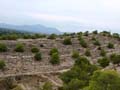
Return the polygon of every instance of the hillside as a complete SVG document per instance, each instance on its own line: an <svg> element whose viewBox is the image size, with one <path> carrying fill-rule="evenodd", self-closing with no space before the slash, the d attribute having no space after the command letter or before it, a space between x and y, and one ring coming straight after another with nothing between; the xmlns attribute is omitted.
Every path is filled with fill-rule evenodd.
<svg viewBox="0 0 120 90"><path fill-rule="evenodd" d="M56 34L61 34L61 33L58 29L44 26L39 24L33 25L16 25L8 24L0 23L0 28L12 29L16 30L20 32L20 31L29 32L36 33L49 34L55 33Z"/></svg>
<svg viewBox="0 0 120 90"><path fill-rule="evenodd" d="M99 59L103 57L108 57L112 54L115 53L119 55L120 53L120 39L119 34L113 33L115 34L110 34L109 32L105 32L97 33L97 30L92 33L87 32L83 33L77 33L58 35L54 35L54 34L40 38L34 38L36 39L30 38L27 39L19 38L15 40L0 40L0 60L4 60L5 64L4 68L0 69L0 86L1 90L44 90L39 88L44 85L44 83L48 81L52 83L53 87L53 90L58 90L58 87L62 87L64 82L60 79L60 75L63 73L68 71L73 67L76 60L77 55L72 56L74 52L77 52L80 56L84 56L85 57L89 60L90 64L91 65L95 65L101 69L102 70L114 70L114 69L118 72L120 72L120 68L118 64L120 63L120 61L114 65L111 61L110 64L104 65L98 62ZM58 51L59 58L55 57L55 58L59 59L59 63L53 63L50 61L52 57L53 56L49 54L52 48L56 48ZM41 54L41 59L37 60L35 59L36 52L40 52ZM33 47L38 49L36 51L36 49L32 51L31 50ZM59 88L59 90L65 90L60 88ZM19 49L16 50L17 46ZM44 89L47 90L49 89ZM72 90L74 89L69 89Z"/></svg>
<svg viewBox="0 0 120 90"><path fill-rule="evenodd" d="M0 29L0 35L15 34L28 34L26 33L30 34L30 32L24 31L20 31L13 29L1 28ZM31 34L32 34L32 33L31 32Z"/></svg>

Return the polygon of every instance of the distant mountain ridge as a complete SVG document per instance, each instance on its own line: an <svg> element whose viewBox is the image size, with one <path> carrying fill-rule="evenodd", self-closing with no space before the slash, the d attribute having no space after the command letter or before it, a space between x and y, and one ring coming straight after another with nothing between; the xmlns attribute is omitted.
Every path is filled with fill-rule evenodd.
<svg viewBox="0 0 120 90"><path fill-rule="evenodd" d="M37 24L35 25L14 25L10 24L0 23L0 28L13 29L20 31L25 31L35 33L49 34L55 33L56 34L61 34L61 33L58 29L44 26L44 25Z"/></svg>

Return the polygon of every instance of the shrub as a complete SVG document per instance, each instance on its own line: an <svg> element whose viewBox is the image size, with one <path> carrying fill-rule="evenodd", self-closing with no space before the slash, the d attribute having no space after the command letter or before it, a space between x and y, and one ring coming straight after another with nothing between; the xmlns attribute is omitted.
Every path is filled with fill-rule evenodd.
<svg viewBox="0 0 120 90"><path fill-rule="evenodd" d="M103 48L100 52L101 57L102 56L106 56L106 52Z"/></svg>
<svg viewBox="0 0 120 90"><path fill-rule="evenodd" d="M39 38L43 38L47 36L43 34L42 34L34 34L34 37Z"/></svg>
<svg viewBox="0 0 120 90"><path fill-rule="evenodd" d="M86 86L88 86L89 82L89 81L94 71L98 69L95 65L91 65L89 61L86 57L80 56L80 57L76 59L74 66L68 71L61 74L60 78L63 80L64 84L63 88L60 90L84 90L82 89Z"/></svg>
<svg viewBox="0 0 120 90"><path fill-rule="evenodd" d="M95 34L98 34L98 31L96 30L91 33Z"/></svg>
<svg viewBox="0 0 120 90"><path fill-rule="evenodd" d="M19 38L21 38L16 34L11 34L13 33L9 34L1 35L0 38L2 40L15 40Z"/></svg>
<svg viewBox="0 0 120 90"><path fill-rule="evenodd" d="M29 34L23 37L27 38L26 39L30 38L31 39L43 38L47 36L44 34Z"/></svg>
<svg viewBox="0 0 120 90"><path fill-rule="evenodd" d="M25 34L21 37L25 39L30 39L31 37L31 35L27 34Z"/></svg>
<svg viewBox="0 0 120 90"><path fill-rule="evenodd" d="M55 64L59 64L60 63L59 54L57 53L53 53L51 56L50 63L54 65Z"/></svg>
<svg viewBox="0 0 120 90"><path fill-rule="evenodd" d="M71 39L72 38L65 38L63 42L64 45L71 45L72 44Z"/></svg>
<svg viewBox="0 0 120 90"><path fill-rule="evenodd" d="M34 57L36 59L34 60L41 61L42 59L42 55L39 51L38 53L36 53Z"/></svg>
<svg viewBox="0 0 120 90"><path fill-rule="evenodd" d="M22 86L20 85L18 85L12 89L10 90L24 90Z"/></svg>
<svg viewBox="0 0 120 90"><path fill-rule="evenodd" d="M114 48L114 44L112 43L108 43L107 47L111 49Z"/></svg>
<svg viewBox="0 0 120 90"><path fill-rule="evenodd" d="M80 41L80 45L85 48L89 47L88 46L84 39L81 39Z"/></svg>
<svg viewBox="0 0 120 90"><path fill-rule="evenodd" d="M114 54L114 53L110 55L110 61L114 64L118 64L119 66L120 62L120 55Z"/></svg>
<svg viewBox="0 0 120 90"><path fill-rule="evenodd" d="M93 36L91 40L96 41L96 38L94 37Z"/></svg>
<svg viewBox="0 0 120 90"><path fill-rule="evenodd" d="M96 39L93 43L94 45L99 46L101 45L99 41L97 40Z"/></svg>
<svg viewBox="0 0 120 90"><path fill-rule="evenodd" d="M32 47L31 51L32 53L36 53L40 51L39 50L37 47Z"/></svg>
<svg viewBox="0 0 120 90"><path fill-rule="evenodd" d="M6 65L4 60L0 60L0 69L3 69Z"/></svg>
<svg viewBox="0 0 120 90"><path fill-rule="evenodd" d="M84 34L84 36L88 36L89 35L89 31L86 31Z"/></svg>
<svg viewBox="0 0 120 90"><path fill-rule="evenodd" d="M100 33L104 36L111 36L111 32L105 31L104 31Z"/></svg>
<svg viewBox="0 0 120 90"><path fill-rule="evenodd" d="M70 33L65 32L64 34L63 32L63 36L70 36Z"/></svg>
<svg viewBox="0 0 120 90"><path fill-rule="evenodd" d="M6 78L4 82L7 86L7 90L11 90L17 86L17 83L14 83L13 79L9 78Z"/></svg>
<svg viewBox="0 0 120 90"><path fill-rule="evenodd" d="M110 62L108 58L106 57L102 57L104 58L98 59L98 61L99 65L104 68L109 65L109 61Z"/></svg>
<svg viewBox="0 0 120 90"><path fill-rule="evenodd" d="M91 56L91 54L90 50L87 49L85 52L86 57L87 56Z"/></svg>
<svg viewBox="0 0 120 90"><path fill-rule="evenodd" d="M120 76L116 71L110 70L107 71L106 69L105 71L103 70L101 71L95 71L92 77L91 78L89 85L89 87L84 90L120 90Z"/></svg>
<svg viewBox="0 0 120 90"><path fill-rule="evenodd" d="M87 64L89 65L90 64L89 60L85 57L83 56L79 56L81 57L77 58L76 62L75 60L75 65L78 66L82 67L82 63L83 65L84 63L83 67L85 67L84 65ZM85 68L81 68L83 69Z"/></svg>
<svg viewBox="0 0 120 90"><path fill-rule="evenodd" d="M113 37L115 38L119 38L120 36L118 33L113 33Z"/></svg>
<svg viewBox="0 0 120 90"><path fill-rule="evenodd" d="M32 33L31 38L32 39L37 39L37 38L34 33L33 35Z"/></svg>
<svg viewBox="0 0 120 90"><path fill-rule="evenodd" d="M77 33L72 33L70 34L71 38L75 38L76 34Z"/></svg>
<svg viewBox="0 0 120 90"><path fill-rule="evenodd" d="M48 36L48 39L55 39L57 35L56 34L52 34Z"/></svg>
<svg viewBox="0 0 120 90"><path fill-rule="evenodd" d="M80 88L82 88L84 86L85 82L78 79L72 79L65 88L64 86L64 89L67 90L80 90Z"/></svg>
<svg viewBox="0 0 120 90"><path fill-rule="evenodd" d="M82 36L83 35L79 35L77 36L79 41L83 39Z"/></svg>
<svg viewBox="0 0 120 90"><path fill-rule="evenodd" d="M83 32L78 32L77 34L78 36L81 35L79 36L83 35Z"/></svg>
<svg viewBox="0 0 120 90"><path fill-rule="evenodd" d="M59 53L57 48L53 48L51 49L49 54L52 55L54 53Z"/></svg>
<svg viewBox="0 0 120 90"><path fill-rule="evenodd" d="M8 40L17 40L19 38L18 35L14 34L10 34L12 35L8 35Z"/></svg>
<svg viewBox="0 0 120 90"><path fill-rule="evenodd" d="M78 58L79 56L79 52L77 51L73 51L72 56L72 58Z"/></svg>
<svg viewBox="0 0 120 90"><path fill-rule="evenodd" d="M50 82L46 82L43 86L43 89L41 90L54 90L52 88L52 84Z"/></svg>
<svg viewBox="0 0 120 90"><path fill-rule="evenodd" d="M6 52L7 50L7 46L5 44L1 43L0 44L0 52Z"/></svg>
<svg viewBox="0 0 120 90"><path fill-rule="evenodd" d="M14 51L19 52L24 52L24 45L22 43L18 43L15 48Z"/></svg>

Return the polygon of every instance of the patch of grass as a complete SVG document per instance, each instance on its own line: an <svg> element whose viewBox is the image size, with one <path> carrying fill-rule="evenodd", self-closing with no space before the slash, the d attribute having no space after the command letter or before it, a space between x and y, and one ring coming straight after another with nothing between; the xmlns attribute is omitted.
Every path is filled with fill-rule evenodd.
<svg viewBox="0 0 120 90"><path fill-rule="evenodd" d="M31 52L34 53L38 53L39 51L39 49L38 48L34 46L33 48L32 46Z"/></svg>
<svg viewBox="0 0 120 90"><path fill-rule="evenodd" d="M8 49L6 45L7 44L0 43L0 52L6 52Z"/></svg>
<svg viewBox="0 0 120 90"><path fill-rule="evenodd" d="M42 59L42 55L39 51L38 53L36 53L34 57L36 59L34 60L41 61Z"/></svg>
<svg viewBox="0 0 120 90"><path fill-rule="evenodd" d="M3 69L6 65L5 61L4 60L0 60L0 69Z"/></svg>
<svg viewBox="0 0 120 90"><path fill-rule="evenodd" d="M16 46L14 50L14 51L19 52L24 52L24 44L20 43L16 44Z"/></svg>

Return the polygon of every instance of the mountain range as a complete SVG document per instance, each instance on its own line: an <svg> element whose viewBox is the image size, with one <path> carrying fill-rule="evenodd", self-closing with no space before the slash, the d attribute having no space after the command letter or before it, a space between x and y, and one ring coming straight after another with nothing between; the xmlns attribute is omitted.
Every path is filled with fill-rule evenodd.
<svg viewBox="0 0 120 90"><path fill-rule="evenodd" d="M13 29L19 31L23 31L27 32L36 33L49 34L55 33L56 34L61 34L61 33L58 29L49 27L42 25L38 24L34 25L14 25L10 24L0 23L0 28Z"/></svg>

